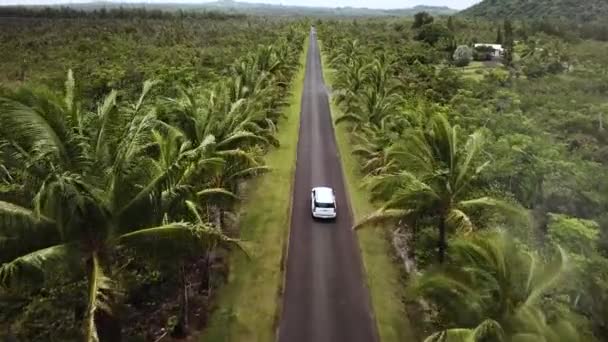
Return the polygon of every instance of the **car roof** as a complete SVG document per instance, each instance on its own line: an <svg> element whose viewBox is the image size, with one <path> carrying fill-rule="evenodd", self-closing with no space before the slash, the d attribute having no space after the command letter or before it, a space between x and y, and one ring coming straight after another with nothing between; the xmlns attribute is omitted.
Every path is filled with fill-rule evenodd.
<svg viewBox="0 0 608 342"><path fill-rule="evenodd" d="M316 187L311 190L315 191L316 200L321 203L333 203L334 201L334 193L332 188L328 187Z"/></svg>

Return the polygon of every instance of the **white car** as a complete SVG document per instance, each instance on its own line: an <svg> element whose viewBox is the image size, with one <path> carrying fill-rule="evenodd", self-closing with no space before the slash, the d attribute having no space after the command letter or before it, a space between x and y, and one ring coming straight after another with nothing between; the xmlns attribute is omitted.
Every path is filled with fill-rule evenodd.
<svg viewBox="0 0 608 342"><path fill-rule="evenodd" d="M335 219L337 215L336 208L335 194L333 189L329 187L314 187L311 192L311 210L313 218L328 219Z"/></svg>

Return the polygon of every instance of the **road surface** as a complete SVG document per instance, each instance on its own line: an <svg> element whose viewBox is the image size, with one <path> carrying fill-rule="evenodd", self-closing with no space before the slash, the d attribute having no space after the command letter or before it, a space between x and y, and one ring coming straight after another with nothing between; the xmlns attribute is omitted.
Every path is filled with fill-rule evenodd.
<svg viewBox="0 0 608 342"><path fill-rule="evenodd" d="M278 342L377 342L377 333L371 312L369 295L364 281L360 254L356 237L351 229L353 221L345 186L331 119L328 98L322 75L320 56L315 34L311 31L302 101L292 213L282 311L278 333ZM335 188L338 217L335 222L318 222L311 219L310 192L313 186L329 186Z"/></svg>

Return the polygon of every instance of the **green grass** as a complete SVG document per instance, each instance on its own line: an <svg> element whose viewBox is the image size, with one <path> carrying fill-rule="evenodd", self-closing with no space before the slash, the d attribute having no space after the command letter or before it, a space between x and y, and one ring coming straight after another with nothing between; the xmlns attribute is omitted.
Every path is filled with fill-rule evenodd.
<svg viewBox="0 0 608 342"><path fill-rule="evenodd" d="M241 239L245 240L250 259L241 254L234 254L231 258L229 280L220 291L217 307L213 312L208 326L200 340L207 342L222 342L233 341L244 342L253 341L266 342L274 340L275 326L280 305L280 293L283 281L282 257L288 234L291 208L292 181L294 176L301 101L304 80L307 42L300 60L300 68L293 82L291 90L290 106L285 110L287 118L280 122L277 137L280 142L280 147L270 152L266 159L267 165L271 167L272 171L252 181L246 199L240 208L241 218L239 223L241 230Z"/></svg>
<svg viewBox="0 0 608 342"><path fill-rule="evenodd" d="M392 247L384 231L379 226L367 229L359 230L357 234L366 276L366 281L372 297L372 305L381 340L385 342L411 342L416 341L415 335L401 299L405 297L405 285L401 277L401 268L392 258L393 252ZM353 148L348 131L344 125L335 126L336 137L351 203L355 220L359 220L377 209L370 201L368 191L360 186L363 177L359 170L359 164L352 152ZM326 65L325 58L323 58L323 72L326 83L331 84L333 73ZM334 119L340 115L340 111L334 103L330 101L332 115Z"/></svg>
<svg viewBox="0 0 608 342"><path fill-rule="evenodd" d="M485 66L482 62L476 61L472 61L469 65L461 69L463 72L463 76L470 79L479 81L482 80L487 70L491 70L493 68Z"/></svg>

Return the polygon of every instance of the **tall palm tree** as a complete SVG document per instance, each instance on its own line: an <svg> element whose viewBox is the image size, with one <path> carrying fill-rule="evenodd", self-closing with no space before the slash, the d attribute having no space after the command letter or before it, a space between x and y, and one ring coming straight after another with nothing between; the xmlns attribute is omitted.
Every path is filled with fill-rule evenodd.
<svg viewBox="0 0 608 342"><path fill-rule="evenodd" d="M150 150L157 147L153 138L154 128L159 125L152 107L146 104L146 98L154 83L146 82L137 103L125 106L118 105L115 92L108 93L95 112L81 111L74 97L74 81L70 71L63 98L46 91L22 89L11 95L0 99L0 133L11 144L4 149L10 153L11 162L23 175L22 202L0 200L0 235L4 244L0 269L0 286L12 287L50 273L63 265L73 265L61 268L67 272L84 273L88 283L87 308L84 320L84 337L86 341L97 341L96 313L108 310L114 285L111 279L110 261L115 250L127 247L141 253L171 251L176 256L205 250L209 244L223 244L231 246L237 243L201 221L167 220L167 213L161 204L162 194L179 165L165 156L160 160L151 157Z"/></svg>
<svg viewBox="0 0 608 342"><path fill-rule="evenodd" d="M183 138L195 145L197 150L204 153L204 160L218 167L212 172L204 172L204 168L198 167L193 169L189 175L198 185L197 193L207 195L221 195L222 191L212 191L208 189L224 189L223 194L236 194L238 181L245 177L261 173L269 169L260 161L261 151L255 147L260 145L264 147L275 144L274 129L261 127L259 122L264 120L256 118L258 112L247 106L252 99L237 99L235 104L229 105L230 100L220 94L227 88L218 88L219 93L213 92L202 94L198 93L193 89L181 89L181 97L174 99L168 99L166 107L166 121L177 126L184 136ZM230 204L236 195L230 196L221 196L222 201L218 201L218 196L211 197L213 203L212 207L217 223L223 226L222 222L224 207L221 203ZM207 176L201 177L201 171Z"/></svg>
<svg viewBox="0 0 608 342"><path fill-rule="evenodd" d="M548 304L543 302L553 289L566 274L568 260L565 253L559 248L557 255L548 262L544 262L537 254L527 251L503 231L499 230L456 240L453 244L453 251L450 258L454 264L426 272L417 279L412 286L414 293L443 308L444 314L452 318L452 322L458 325L480 324L477 328L471 329L454 328L433 334L425 341L487 341L489 336L493 336L492 341L581 341L580 336L569 322L570 317L568 312L549 319L543 310Z"/></svg>
<svg viewBox="0 0 608 342"><path fill-rule="evenodd" d="M472 184L487 165L488 161L480 165L477 160L483 143L483 138L480 132L476 132L469 136L464 145L460 147L458 126L451 126L443 115L437 115L430 119L427 129L419 129L404 142L393 145L390 152L393 172L369 177L368 182L376 199L385 199L386 203L380 209L357 224L356 228L363 227L373 222L391 220L404 220L408 222L427 216L434 217L437 223L438 235L438 259L441 264L445 259L448 229L464 232L472 231L474 226L467 212L480 207L499 209L513 213L522 214L518 208L496 199L488 197L470 198L469 194Z"/></svg>

